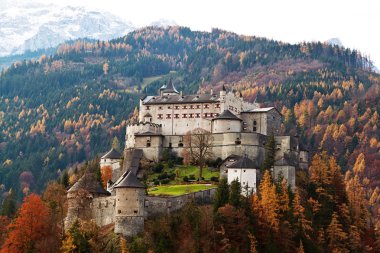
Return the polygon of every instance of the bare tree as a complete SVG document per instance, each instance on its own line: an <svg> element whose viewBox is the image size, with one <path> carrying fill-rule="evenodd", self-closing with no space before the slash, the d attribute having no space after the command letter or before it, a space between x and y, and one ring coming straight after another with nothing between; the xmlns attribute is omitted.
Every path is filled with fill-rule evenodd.
<svg viewBox="0 0 380 253"><path fill-rule="evenodd" d="M192 131L188 132L184 137L184 146L186 151L191 158L191 162L199 166L199 178L202 179L202 173L205 166L207 160L213 158L212 147L213 138L211 133L201 128L197 128Z"/></svg>

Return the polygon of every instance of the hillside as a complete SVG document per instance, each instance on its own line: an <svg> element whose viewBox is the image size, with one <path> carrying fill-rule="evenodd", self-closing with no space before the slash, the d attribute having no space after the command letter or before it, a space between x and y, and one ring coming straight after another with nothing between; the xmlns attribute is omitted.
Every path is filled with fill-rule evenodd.
<svg viewBox="0 0 380 253"><path fill-rule="evenodd" d="M117 136L122 144L127 119L137 105L139 96L143 93L153 94L169 78L173 78L177 88L186 93L200 91L219 90L223 84L230 90L240 91L246 99L276 106L284 115L284 131L300 134L304 144L310 147L312 154L321 148L336 156L344 171L351 166L361 151L366 155L366 174L374 185L379 184L380 176L376 169L380 164L378 135L379 93L380 75L371 72L372 64L357 51L320 43L305 43L293 45L263 38L244 36L216 29L210 33L193 31L184 27L155 28L148 27L130 33L123 37L107 42L76 41L68 44L61 44L52 58L44 56L34 60L17 62L0 74L0 184L6 193L12 186L21 197L21 188L25 189L24 179L19 175L24 171L30 171L32 176L27 185L30 191L41 191L48 180L57 178L66 167L93 157L109 149L112 137Z"/></svg>

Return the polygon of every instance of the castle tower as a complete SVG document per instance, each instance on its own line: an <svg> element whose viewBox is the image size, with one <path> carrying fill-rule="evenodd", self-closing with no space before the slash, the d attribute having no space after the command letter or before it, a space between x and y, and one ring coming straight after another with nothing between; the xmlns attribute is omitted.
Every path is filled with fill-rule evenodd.
<svg viewBox="0 0 380 253"><path fill-rule="evenodd" d="M105 190L97 180L93 172L86 171L82 177L67 191L68 207L68 212L66 217L64 226L67 231L77 219L88 220L92 218L92 214L91 205L94 198L101 197L109 196L111 194Z"/></svg>
<svg viewBox="0 0 380 253"><path fill-rule="evenodd" d="M176 88L175 88L173 83L172 80L173 79L170 79L168 84L163 85L159 90L160 94L160 96L174 95L178 95L179 93Z"/></svg>
<svg viewBox="0 0 380 253"><path fill-rule="evenodd" d="M212 129L212 133L216 133L241 132L241 122L242 120L228 110L224 110L220 115L215 118L212 119L213 128Z"/></svg>
<svg viewBox="0 0 380 253"><path fill-rule="evenodd" d="M114 232L123 234L125 236L133 236L144 231L144 211L145 191L145 187L141 184L137 178L131 171L127 171L123 176L124 177L114 188L116 192L115 220L115 227Z"/></svg>

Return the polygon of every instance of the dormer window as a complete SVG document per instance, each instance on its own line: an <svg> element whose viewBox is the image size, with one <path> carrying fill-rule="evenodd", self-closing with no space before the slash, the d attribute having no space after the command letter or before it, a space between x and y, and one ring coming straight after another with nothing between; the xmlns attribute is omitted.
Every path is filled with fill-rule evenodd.
<svg viewBox="0 0 380 253"><path fill-rule="evenodd" d="M146 106L146 110L150 110L150 106Z"/></svg>

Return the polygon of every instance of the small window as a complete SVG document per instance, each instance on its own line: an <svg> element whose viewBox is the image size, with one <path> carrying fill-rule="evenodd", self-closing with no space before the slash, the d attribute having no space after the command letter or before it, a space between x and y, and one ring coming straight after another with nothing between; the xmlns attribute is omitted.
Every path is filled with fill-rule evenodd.
<svg viewBox="0 0 380 253"><path fill-rule="evenodd" d="M200 109L200 105L196 105L196 108L199 109Z"/></svg>
<svg viewBox="0 0 380 253"><path fill-rule="evenodd" d="M234 170L235 173L237 173L237 170Z"/></svg>
<svg viewBox="0 0 380 253"><path fill-rule="evenodd" d="M185 105L181 107L183 108L181 109L187 109L187 106Z"/></svg>
<svg viewBox="0 0 380 253"><path fill-rule="evenodd" d="M253 122L253 125L257 126L255 125L257 125L257 121L255 119Z"/></svg>
<svg viewBox="0 0 380 253"><path fill-rule="evenodd" d="M162 106L158 106L160 107L157 109L162 110Z"/></svg>
<svg viewBox="0 0 380 253"><path fill-rule="evenodd" d="M216 108L220 108L220 104L216 104L215 108L216 106Z"/></svg>
<svg viewBox="0 0 380 253"><path fill-rule="evenodd" d="M178 145L178 147L183 147L183 143L181 141Z"/></svg>
<svg viewBox="0 0 380 253"><path fill-rule="evenodd" d="M168 109L171 109L171 106L168 106Z"/></svg>
<svg viewBox="0 0 380 253"><path fill-rule="evenodd" d="M179 106L175 106L175 109L179 109Z"/></svg>
<svg viewBox="0 0 380 253"><path fill-rule="evenodd" d="M192 105L190 105L190 109L193 109L195 107Z"/></svg>
<svg viewBox="0 0 380 253"><path fill-rule="evenodd" d="M137 214L139 212L136 210L134 210L134 214Z"/></svg>
<svg viewBox="0 0 380 253"><path fill-rule="evenodd" d="M257 131L257 127L255 125L253 128L254 133L255 132Z"/></svg>
<svg viewBox="0 0 380 253"><path fill-rule="evenodd" d="M183 118L187 118L187 114L183 114L182 117Z"/></svg>
<svg viewBox="0 0 380 253"><path fill-rule="evenodd" d="M121 210L118 210L118 214L122 213L121 212Z"/></svg>
<svg viewBox="0 0 380 253"><path fill-rule="evenodd" d="M150 106L146 106L146 110L150 110Z"/></svg>
<svg viewBox="0 0 380 253"><path fill-rule="evenodd" d="M243 172L246 172L246 170L243 170Z"/></svg>
<svg viewBox="0 0 380 253"><path fill-rule="evenodd" d="M170 149L172 147L172 143L170 141L169 146Z"/></svg>

